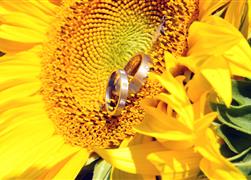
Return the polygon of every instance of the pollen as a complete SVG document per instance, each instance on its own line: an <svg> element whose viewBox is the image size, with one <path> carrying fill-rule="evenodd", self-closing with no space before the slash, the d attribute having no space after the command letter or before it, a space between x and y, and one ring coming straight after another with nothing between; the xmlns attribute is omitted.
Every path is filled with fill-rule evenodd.
<svg viewBox="0 0 251 180"><path fill-rule="evenodd" d="M134 135L133 126L138 124L144 119L144 112L140 105L142 100L146 97L151 97L161 91L161 86L155 82L148 80L138 93L128 98L126 106L120 117L112 117L108 115L104 106L105 91L110 74L117 69L123 69L129 60L138 53L143 53L147 54L152 58L153 64L153 71L157 73L162 73L164 69L164 52L168 51L176 55L181 55L186 53L188 28L191 22L197 18L198 12L198 0L93 0L73 1L62 6L56 21L48 35L50 40L44 47L41 78L42 83L41 94L43 95L49 117L55 122L56 133L62 135L68 143L90 149L94 147L111 148L119 146L122 141L127 137ZM162 23L161 33L158 32L158 28ZM163 17L165 17L165 22L163 23Z"/></svg>

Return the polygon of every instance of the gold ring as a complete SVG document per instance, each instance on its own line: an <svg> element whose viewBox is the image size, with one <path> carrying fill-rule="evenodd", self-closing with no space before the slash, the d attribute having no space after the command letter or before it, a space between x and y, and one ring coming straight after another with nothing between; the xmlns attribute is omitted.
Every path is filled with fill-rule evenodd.
<svg viewBox="0 0 251 180"><path fill-rule="evenodd" d="M151 67L152 63L150 58L148 55L141 53L142 54L138 54L132 58L131 59L125 67L124 69L129 77L129 94L134 94L138 92L145 82L146 79Z"/></svg>
<svg viewBox="0 0 251 180"><path fill-rule="evenodd" d="M117 70L112 73L109 79L107 87L106 92L105 102L107 111L109 115L114 116L119 116L122 112L123 108L124 109L128 95L129 84L126 72L123 70Z"/></svg>

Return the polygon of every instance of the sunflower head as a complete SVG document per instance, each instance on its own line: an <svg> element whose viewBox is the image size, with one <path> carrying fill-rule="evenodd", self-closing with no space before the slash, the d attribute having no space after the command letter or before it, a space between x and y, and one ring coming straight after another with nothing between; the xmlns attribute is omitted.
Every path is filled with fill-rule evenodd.
<svg viewBox="0 0 251 180"><path fill-rule="evenodd" d="M69 143L85 147L91 147L95 146L104 147L111 147L118 146L122 140L126 137L134 134L132 126L139 123L143 118L144 114L143 110L140 106L141 99L148 96L152 96L160 91L160 86L156 83L148 81L139 93L127 100L127 106L121 117L116 118L108 116L104 108L104 98L105 90L109 76L113 71L124 67L130 58L136 54L142 52L149 54L154 62L154 72L162 73L164 61L163 59L164 51L169 51L175 54L184 54L186 50L186 44L187 28L192 19L195 17L196 5L195 1L178 2L174 1L121 1L111 1L95 0L93 1L75 1L64 7L61 15L60 22L56 24L49 36L50 40L46 46L44 53L41 78L42 84L41 92L47 105L47 110L50 117L55 122L58 133L63 135ZM157 31L162 21L165 16L165 21L162 34Z"/></svg>

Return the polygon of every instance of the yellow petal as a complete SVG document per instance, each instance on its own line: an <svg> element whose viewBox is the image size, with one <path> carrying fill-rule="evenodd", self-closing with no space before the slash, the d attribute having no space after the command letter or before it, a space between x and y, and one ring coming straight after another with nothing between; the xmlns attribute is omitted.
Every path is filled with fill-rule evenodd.
<svg viewBox="0 0 251 180"><path fill-rule="evenodd" d="M56 12L57 14L58 7L56 7L60 4L53 3L52 4L51 0L41 0L43 1L39 0L40 1L33 0L32 2L35 7L40 9L44 14L51 16L55 16ZM63 0L56 0L55 0L53 1L58 1L58 3L61 3L59 2Z"/></svg>
<svg viewBox="0 0 251 180"><path fill-rule="evenodd" d="M188 93L192 100L195 101L208 89L207 82L201 79L199 72L205 77L213 88L222 99L228 106L230 105L232 96L231 91L231 75L240 75L246 77L250 77L250 53L248 45L241 33L228 22L218 17L207 17L203 19L203 22L197 22L193 23L190 29L189 42L189 46L188 59L191 64L192 62L192 58L195 64L195 75L192 81L188 87ZM181 59L178 61L182 63ZM214 41L210 40L214 39Z"/></svg>
<svg viewBox="0 0 251 180"><path fill-rule="evenodd" d="M6 110L0 114L0 135L7 135L8 132L10 132L17 127L21 125L25 122L27 122L34 118L40 118L38 119L45 118L46 118L46 115L43 108L44 108L44 104L37 100L39 102L29 102L29 104L24 104L17 107L12 107ZM30 110L33 109L33 111Z"/></svg>
<svg viewBox="0 0 251 180"><path fill-rule="evenodd" d="M234 165L230 163L227 165L223 166L224 165L213 164L209 161L205 159L202 159L200 163L200 167L201 169L208 178L215 180L221 179L236 180L246 180L245 176L235 167L234 166Z"/></svg>
<svg viewBox="0 0 251 180"><path fill-rule="evenodd" d="M136 133L133 137L131 141L129 142L128 147L129 145L131 146L133 145L144 144L148 142L152 142L152 140L153 138L149 136L147 136L140 134Z"/></svg>
<svg viewBox="0 0 251 180"><path fill-rule="evenodd" d="M186 149L188 150L180 151L164 151L160 152L152 153L148 155L148 159L154 164L157 169L161 172L161 176L163 176L167 179L180 179L195 178L199 171L199 161L201 160L201 156L197 153L196 153L191 149Z"/></svg>
<svg viewBox="0 0 251 180"><path fill-rule="evenodd" d="M39 141L37 145L35 139L33 139L33 143L31 143L32 146L23 147L21 143L15 148L20 152L14 152L15 155L11 155L7 158L8 154L5 154L6 160L5 157L3 162L1 161L1 168L5 173L1 173L1 177L3 176L7 178L26 179L35 179L47 173L56 166L62 163L65 163L65 160L72 156L77 150L77 148L70 147L67 145L63 145L64 141L63 141L62 137L57 136L48 138L42 142ZM24 140L18 140L22 142ZM8 161L8 163L5 162Z"/></svg>
<svg viewBox="0 0 251 180"><path fill-rule="evenodd" d="M168 109L168 108L166 103L162 101L160 101L157 106L157 109L164 113L167 113Z"/></svg>
<svg viewBox="0 0 251 180"><path fill-rule="evenodd" d="M114 167L127 172L131 173L136 174L136 173L150 175L158 175L159 173L157 170L146 158L149 154L156 151L161 151L165 149L162 145L157 142L151 142L143 144L127 147L129 148L109 149L108 150L102 149L96 149L95 152L97 152L101 157L114 166Z"/></svg>
<svg viewBox="0 0 251 180"><path fill-rule="evenodd" d="M28 2L24 0L21 0L13 4L11 1L0 1L1 8L0 11L1 16L0 21L1 26L0 27L0 51L7 53L13 53L31 48L37 44L45 41L47 37L46 33L47 33L50 26L50 22L52 21L52 16L48 16L49 11L51 15L55 15L52 9L54 9L49 7L53 5L47 1L30 1Z"/></svg>
<svg viewBox="0 0 251 180"><path fill-rule="evenodd" d="M30 49L35 46L39 44L37 43L21 43L14 40L12 41L13 40L8 40L1 38L0 39L0 51L8 54L15 54L15 53L29 49Z"/></svg>
<svg viewBox="0 0 251 180"><path fill-rule="evenodd" d="M162 76L157 75L152 73L150 75L149 73L149 78L150 78L158 80L161 84L168 92L172 94L177 98L181 99L183 101L188 101L187 98L186 94L184 90L184 87L173 77L169 71L167 71L163 73Z"/></svg>
<svg viewBox="0 0 251 180"><path fill-rule="evenodd" d="M45 41L47 37L43 34L36 31L28 28L15 26L11 25L7 25L3 24L0 27L0 38L3 39L17 42L24 43L41 43Z"/></svg>
<svg viewBox="0 0 251 180"><path fill-rule="evenodd" d="M190 29L189 42L189 46L190 46L187 58L179 58L180 64L184 60L184 65L188 66L191 70L195 72L195 75L193 79L188 85L188 94L192 101L197 101L200 96L205 92L209 90L208 82L210 83L213 88L217 93L224 101L228 106L231 101L231 90L230 71L229 70L231 67L237 71L241 74L241 68L238 69L229 63L227 59L223 56L228 53L240 43L240 41L244 39L242 35L232 25L225 21L217 17L208 17L204 19L204 22L194 22ZM199 73L200 73L209 81L203 80ZM243 68L242 75L248 70ZM223 87L226 87L226 93L224 92ZM235 58L235 62L237 62L239 58ZM215 39L215 41L210 41L210 39ZM195 65L187 65L190 63ZM251 65L247 65L248 68ZM233 52L232 54L237 52Z"/></svg>
<svg viewBox="0 0 251 180"><path fill-rule="evenodd" d="M39 79L41 68L41 60L37 53L38 52L32 52L36 50L34 49L31 50L13 55L6 55L0 58L0 85L3 86L5 85L3 84L11 81L15 81L18 84L23 81L35 81ZM37 48L37 50L39 49L41 48Z"/></svg>
<svg viewBox="0 0 251 180"><path fill-rule="evenodd" d="M182 150L190 148L194 145L194 142L192 141L175 141L165 140L157 138L158 142L159 142L165 147L166 147L167 150Z"/></svg>
<svg viewBox="0 0 251 180"><path fill-rule="evenodd" d="M164 140L182 141L191 141L193 139L193 135L188 133L183 133L185 132L175 130L159 131L154 131L148 127L143 125L139 126L141 125L135 127L135 131L137 131L137 132L145 135L150 136Z"/></svg>
<svg viewBox="0 0 251 180"><path fill-rule="evenodd" d="M0 16L0 20L1 24L4 24L12 26L21 27L22 27L34 30L43 34L47 34L45 33L47 32L49 27L48 24L39 19L33 17L26 14L14 12L12 13L4 14ZM22 19L21 21L19 20Z"/></svg>
<svg viewBox="0 0 251 180"><path fill-rule="evenodd" d="M226 21L218 17L212 16L208 17L207 17L202 21L204 22L194 22L191 26L189 30L189 35L188 40L189 48L188 55L197 56L213 55L218 56L216 55L221 55L227 50L239 43L239 41L244 38L243 37L242 35L236 28Z"/></svg>
<svg viewBox="0 0 251 180"><path fill-rule="evenodd" d="M210 161L217 164L217 163L220 164L221 159L218 157L221 157L219 150L220 146L216 139L215 135L210 128L207 128L204 132L204 134L200 134L200 136L197 136L196 143L195 142L196 147L195 148L204 158L209 160ZM206 142L211 142L209 143L204 143Z"/></svg>
<svg viewBox="0 0 251 180"><path fill-rule="evenodd" d="M31 1L21 0L17 1L14 3L11 1L7 1L3 0L5 1L0 1L0 6L10 12L19 12L30 15L39 19L49 24L50 23L52 18L51 15L55 15L56 7L56 6L46 0L45 1L29 0ZM0 11L1 15L2 13L2 11Z"/></svg>
<svg viewBox="0 0 251 180"><path fill-rule="evenodd" d="M146 111L145 117L142 123L137 126L134 127L135 131L145 135L166 140L188 140L192 139L191 131L185 126L175 119L173 118L167 118L168 116L164 113L157 109L150 107L145 107L145 113Z"/></svg>
<svg viewBox="0 0 251 180"><path fill-rule="evenodd" d="M14 54L5 54L5 55L0 57L0 62L7 62L11 63L11 62L21 64L23 61L23 64L27 64L26 63L38 66L42 65L41 64L41 55L40 57L43 47L44 46L38 45L31 49L23 52L19 52ZM18 61L22 61L20 62L18 63Z"/></svg>
<svg viewBox="0 0 251 180"><path fill-rule="evenodd" d="M205 129L206 129L211 125L212 121L214 121L217 116L217 113L216 112L212 112L207 114L206 115L199 119L195 121L195 128L197 132L203 131L204 133Z"/></svg>
<svg viewBox="0 0 251 180"><path fill-rule="evenodd" d="M38 79L40 72L41 68L40 68L37 66L29 65L28 63L26 64L17 64L19 63L12 65L14 64L4 63L0 63L0 83L10 80L21 79L33 79L33 80L37 78Z"/></svg>
<svg viewBox="0 0 251 180"><path fill-rule="evenodd" d="M192 130L193 128L193 118L194 120L193 113L193 109L191 103L187 101L181 101L181 100L176 98L175 96L163 93L160 94L155 97L160 100L165 102L166 103L178 114L179 118L176 119L181 122L181 123L187 127Z"/></svg>
<svg viewBox="0 0 251 180"><path fill-rule="evenodd" d="M248 25L248 38L251 38L251 1L248 1L248 22L249 20Z"/></svg>
<svg viewBox="0 0 251 180"><path fill-rule="evenodd" d="M224 102L227 106L230 106L232 99L232 94L231 77L227 62L220 56L213 56L205 62L201 68L201 74L206 78L211 85L214 90L218 95Z"/></svg>
<svg viewBox="0 0 251 180"><path fill-rule="evenodd" d="M231 74L234 75L244 77L251 78L251 54L250 47L246 40L243 38L244 39L240 40L238 44L230 49L224 53L224 56L226 59L230 68Z"/></svg>
<svg viewBox="0 0 251 180"><path fill-rule="evenodd" d="M0 154L1 161L0 162L0 178L6 178L29 179L35 179L44 174L47 174L50 169L61 164L68 158L79 150L79 148L64 144L64 140L62 136L58 136L53 133L55 133L54 124L47 116L41 96L29 96L26 98L16 99L2 108L0 112Z"/></svg>
<svg viewBox="0 0 251 180"><path fill-rule="evenodd" d="M1 6L0 7L0 15L9 13L10 12Z"/></svg>
<svg viewBox="0 0 251 180"><path fill-rule="evenodd" d="M33 153L33 149L39 147L41 148L39 144L43 144L42 142L48 139L52 135L54 131L53 124L47 120L43 120L44 117L42 116L39 117L37 116L32 117L32 113L29 118L22 118L18 119L19 112L15 113L18 124L13 124L14 127L8 127L8 130L3 130L0 137L1 146L0 151L1 156L0 171L1 177L5 176L10 173L10 175L15 175L23 173L23 172L34 164L34 161L40 156L34 157L34 156L38 155L39 149L36 150L36 153ZM26 112L26 116L30 116ZM16 172L11 174L11 171ZM48 144L45 145L48 146ZM14 118L16 117L11 117Z"/></svg>
<svg viewBox="0 0 251 180"><path fill-rule="evenodd" d="M32 95L38 93L38 90L39 92L41 86L41 82L37 81L28 81L22 80L24 81L10 81L1 85L0 90L0 105L16 99L24 98Z"/></svg>
<svg viewBox="0 0 251 180"><path fill-rule="evenodd" d="M54 178L55 179L74 179L77 175L83 166L86 162L89 156L89 152L85 149L82 149L73 156L62 168L56 175Z"/></svg>
<svg viewBox="0 0 251 180"><path fill-rule="evenodd" d="M187 92L190 99L194 102L199 101L200 97L206 92L211 90L212 88L208 81L200 74L195 74L192 80L189 81L187 85Z"/></svg>
<svg viewBox="0 0 251 180"><path fill-rule="evenodd" d="M38 95L36 96L30 96L25 98L17 99L11 101L7 103L0 105L0 116L4 113L8 113L6 112L13 110L11 109L17 108L28 105L40 103L42 102L42 97ZM0 121L1 124L2 120L2 118ZM14 113L9 113L12 114Z"/></svg>
<svg viewBox="0 0 251 180"><path fill-rule="evenodd" d="M205 112L205 107L207 104L208 96L207 98L209 91L208 91L203 94L201 96L199 100L193 103L193 107L195 114L195 119L198 119L204 116Z"/></svg>
<svg viewBox="0 0 251 180"><path fill-rule="evenodd" d="M62 0L49 0L50 2L56 5L61 5L62 4Z"/></svg>
<svg viewBox="0 0 251 180"><path fill-rule="evenodd" d="M127 137L129 138L125 138L121 143L119 147L127 147L130 142L132 141L133 137Z"/></svg>
<svg viewBox="0 0 251 180"><path fill-rule="evenodd" d="M219 144L218 144L215 136L212 130L208 128L205 132L205 136L200 136L197 142L196 147L198 151L203 157L200 163L200 167L201 169L208 178L213 179L230 179L234 180L239 179L246 179L242 173L232 164L220 154L219 148ZM209 142L210 143L205 143L205 142Z"/></svg>
<svg viewBox="0 0 251 180"><path fill-rule="evenodd" d="M115 168L113 168L111 174L111 180L120 180L118 179L125 180L155 180L156 178L156 177L152 175L138 174L133 174L125 172Z"/></svg>
<svg viewBox="0 0 251 180"><path fill-rule="evenodd" d="M175 57L170 53L169 52L165 52L164 56L166 69L172 72L175 71L176 65L177 67L177 62Z"/></svg>
<svg viewBox="0 0 251 180"><path fill-rule="evenodd" d="M232 0L216 0L218 1L212 0L200 0L199 3L199 19L203 19L205 17L212 15L212 13L213 13L218 9L222 7L227 4L227 3L231 1Z"/></svg>
<svg viewBox="0 0 251 180"><path fill-rule="evenodd" d="M242 22L243 16L245 12L245 7L247 3L247 1L245 0L241 0L235 1L237 0L231 0L227 8L227 10L225 14L224 19L231 23L232 24L238 29L239 29ZM238 14L238 16L235 15Z"/></svg>
<svg viewBox="0 0 251 180"><path fill-rule="evenodd" d="M180 82L173 77L169 71L167 71L161 76L156 75L151 73L150 77L153 78L157 79L162 85L170 94L171 95L162 93L156 98L162 101L163 101L169 105L173 109L177 112L180 117L181 115L181 120L183 120L183 122L188 128L192 129L193 110L189 100L184 89L183 84L182 86Z"/></svg>
<svg viewBox="0 0 251 180"><path fill-rule="evenodd" d="M191 56L184 57L180 56L181 57L177 57L177 59L176 59L178 63L187 67L190 71L195 72L197 71L197 64L199 61L198 62L197 58L194 58ZM195 61L196 60L196 63Z"/></svg>
<svg viewBox="0 0 251 180"><path fill-rule="evenodd" d="M240 24L239 30L243 35L246 39L248 39L249 27L249 15L248 15L250 8L248 7L248 3L250 2L246 2L244 6L244 9L242 14L243 14L241 21L241 26Z"/></svg>
<svg viewBox="0 0 251 180"><path fill-rule="evenodd" d="M69 160L74 156L75 152L72 154L71 154L60 161L53 166L48 169L44 170L42 173L38 173L30 171L28 172L35 174L31 176L31 177L35 178L39 180L42 179L40 180L48 179L52 179ZM22 175L24 174L20 175L23 177L30 178L30 176ZM37 175L38 174L40 175Z"/></svg>

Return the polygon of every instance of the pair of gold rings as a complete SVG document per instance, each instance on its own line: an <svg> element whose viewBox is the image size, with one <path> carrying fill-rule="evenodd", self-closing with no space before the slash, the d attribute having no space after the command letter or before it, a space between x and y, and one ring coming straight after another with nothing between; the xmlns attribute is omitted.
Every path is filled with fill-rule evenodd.
<svg viewBox="0 0 251 180"><path fill-rule="evenodd" d="M120 69L112 73L108 81L108 84L106 90L106 94L105 98L106 108L107 112L112 116L119 116L122 112L126 104L126 101L129 95L137 93L143 85L144 84L151 66L152 64L151 60L149 56L145 54L138 54L132 58L123 69L124 70Z"/></svg>

